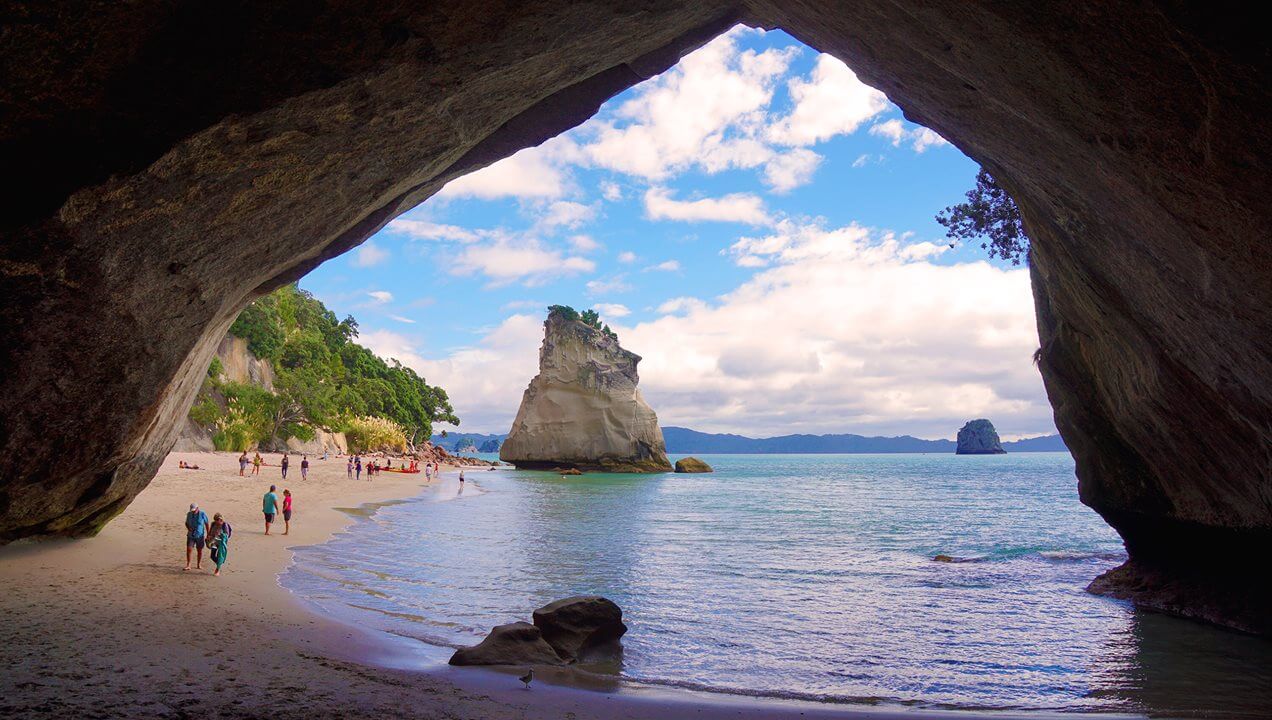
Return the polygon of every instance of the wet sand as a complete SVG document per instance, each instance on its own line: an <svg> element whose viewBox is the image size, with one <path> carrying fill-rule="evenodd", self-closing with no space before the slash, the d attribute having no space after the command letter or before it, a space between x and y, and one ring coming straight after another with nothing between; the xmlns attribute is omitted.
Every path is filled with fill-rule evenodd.
<svg viewBox="0 0 1272 720"><path fill-rule="evenodd" d="M439 650L349 626L317 614L278 585L277 576L292 561L291 547L322 542L355 520L344 508L415 495L424 484L424 475L383 473L370 482L346 480L344 459L311 460L310 478L302 482L295 456L286 483L276 467L262 467L260 477L238 477L237 453L171 454L153 483L95 539L15 544L0 549L0 718L177 718L195 716L218 718L666 718L933 717L971 717L968 713L921 712L766 701L628 686L604 692L538 683L528 692L509 673L439 666ZM184 514L192 501L210 515L221 511L234 527L229 560L220 577L214 577L205 553L204 570L184 572ZM295 505L291 534L283 537L281 521L265 537L260 499L271 483L292 489ZM201 465L201 470L178 470L179 459ZM987 713L1001 720L1015 715Z"/></svg>

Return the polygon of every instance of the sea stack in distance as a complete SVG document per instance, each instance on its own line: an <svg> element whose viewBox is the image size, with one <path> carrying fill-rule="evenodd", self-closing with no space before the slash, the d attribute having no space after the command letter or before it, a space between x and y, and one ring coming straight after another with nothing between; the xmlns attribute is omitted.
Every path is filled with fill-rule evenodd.
<svg viewBox="0 0 1272 720"><path fill-rule="evenodd" d="M992 454L1007 454L1002 447L999 437L992 423L987 419L976 419L968 422L958 431L957 439L956 454L965 455Z"/></svg>
<svg viewBox="0 0 1272 720"><path fill-rule="evenodd" d="M529 469L575 468L579 470L628 473L672 471L655 411L646 403L637 387L639 356L622 348L613 332L601 324L595 311L580 313L566 306L551 306L545 324L545 337L540 350L539 372L527 389L509 434L499 451L501 460Z"/></svg>

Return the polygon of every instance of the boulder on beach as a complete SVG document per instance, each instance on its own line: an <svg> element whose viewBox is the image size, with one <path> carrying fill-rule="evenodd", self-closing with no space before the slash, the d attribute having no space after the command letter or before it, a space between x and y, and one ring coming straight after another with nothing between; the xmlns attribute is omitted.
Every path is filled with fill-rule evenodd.
<svg viewBox="0 0 1272 720"><path fill-rule="evenodd" d="M968 422L958 431L957 439L956 454L964 455L973 454L1005 454L1006 452L1002 447L999 437L992 423L987 419L976 419Z"/></svg>
<svg viewBox="0 0 1272 720"><path fill-rule="evenodd" d="M545 640L541 628L526 622L515 622L495 627L478 645L458 649L449 660L449 664L460 666L495 665L563 665L567 663Z"/></svg>
<svg viewBox="0 0 1272 720"><path fill-rule="evenodd" d="M606 598L597 596L578 596L555 601L534 611L533 616L534 625L541 630L543 639L563 658L575 661L583 653L616 641L626 633L627 627L622 621L622 611L618 605Z"/></svg>
<svg viewBox="0 0 1272 720"><path fill-rule="evenodd" d="M500 447L500 458L524 469L577 468L581 470L625 473L666 472L672 470L656 415L637 389L639 356L621 347L610 329L585 322L574 309L553 305L544 324L545 335L539 356L539 373L530 381L509 434Z"/></svg>
<svg viewBox="0 0 1272 720"><path fill-rule="evenodd" d="M676 461L674 467L675 473L709 473L713 472L713 468L705 462L695 457L687 457Z"/></svg>

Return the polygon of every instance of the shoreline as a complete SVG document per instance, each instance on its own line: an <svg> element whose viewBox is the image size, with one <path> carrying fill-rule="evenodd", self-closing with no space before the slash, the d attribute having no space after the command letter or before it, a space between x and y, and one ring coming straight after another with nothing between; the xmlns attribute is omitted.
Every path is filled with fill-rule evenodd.
<svg viewBox="0 0 1272 720"><path fill-rule="evenodd" d="M900 705L841 704L692 690L623 680L592 690L543 682L526 692L513 676L495 669L453 668L422 642L346 623L283 587L279 579L294 561L296 548L323 543L357 522L360 515L339 509L412 498L428 486L421 476L384 473L371 482L345 480L343 458L311 462L309 481L300 481L297 461L287 482L297 500L291 535L265 538L260 518L260 496L271 483L284 487L276 468L263 469L261 476L239 478L235 453L177 453L169 455L152 484L96 538L17 544L0 549L0 580L8 590L0 599L0 661L9 669L0 698L0 717L56 718L76 714L98 717L171 717L197 713L221 717L415 717L432 714L470 718L660 718L664 717L793 719L811 717L894 718L1015 718L1076 717L1072 712L918 709ZM223 512L234 527L229 559L221 576L182 571L181 519L192 500L208 513ZM196 462L202 470L177 470L178 459ZM440 483L452 478L458 467L446 466ZM1097 713L1100 718L1143 717Z"/></svg>

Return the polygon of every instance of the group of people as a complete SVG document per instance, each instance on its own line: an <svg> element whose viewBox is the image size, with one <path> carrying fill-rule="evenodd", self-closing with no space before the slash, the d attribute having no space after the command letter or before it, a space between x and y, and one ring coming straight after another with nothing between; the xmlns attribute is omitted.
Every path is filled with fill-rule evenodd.
<svg viewBox="0 0 1272 720"><path fill-rule="evenodd" d="M252 468L251 475L259 475L260 468L264 463L260 453L256 452L253 458L249 461L247 451L244 451L239 458L239 476L245 476L247 467L250 461ZM286 480L291 462L289 453L283 453L280 462L281 477ZM307 480L310 463L307 455L302 455L300 466L302 480ZM322 458L326 459L327 455L324 451Z"/></svg>
<svg viewBox="0 0 1272 720"><path fill-rule="evenodd" d="M211 521L197 503L191 503L185 519L185 526L187 533L185 572L191 570L191 562L194 561L194 569L201 570L204 549L208 549L209 557L215 566L214 575L219 576L222 568L228 558L229 545L233 530L221 513L214 514ZM265 535L271 535L271 528L280 511L283 517L284 527L283 535L289 535L293 509L293 498L289 489L284 488L280 499L275 485L271 485L263 497L262 508L265 524Z"/></svg>
<svg viewBox="0 0 1272 720"><path fill-rule="evenodd" d="M359 454L350 454L347 459L346 470L348 479L360 479L365 469L369 481L375 475L383 471L392 469L392 460L387 458L382 466L379 460L369 457L365 459ZM419 473L419 460L412 460L408 462L404 461L398 472ZM426 478L430 479L438 466L426 463L424 467Z"/></svg>
<svg viewBox="0 0 1272 720"><path fill-rule="evenodd" d="M200 570L205 546L209 551L209 556L215 566L214 574L219 576L221 569L228 557L228 549L233 530L231 526L220 513L214 514L211 520L199 507L197 503L191 503L185 521L185 526L187 531L186 564L182 571L190 571L192 557L197 551L195 569Z"/></svg>

